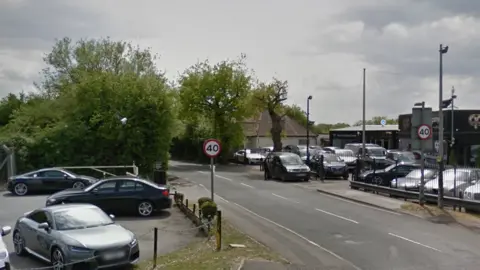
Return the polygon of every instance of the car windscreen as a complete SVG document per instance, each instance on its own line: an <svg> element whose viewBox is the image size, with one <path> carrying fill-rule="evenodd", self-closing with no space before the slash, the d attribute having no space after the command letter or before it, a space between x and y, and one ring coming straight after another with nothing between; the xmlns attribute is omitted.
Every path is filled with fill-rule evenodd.
<svg viewBox="0 0 480 270"><path fill-rule="evenodd" d="M401 153L396 153L394 154L396 158L400 161L407 162L412 162L416 161L416 158L414 154L409 152L403 152Z"/></svg>
<svg viewBox="0 0 480 270"><path fill-rule="evenodd" d="M82 208L80 207L71 207L73 208L58 211L53 213L53 217L57 230L72 230L88 228L103 226L108 225L113 223L112 219L101 210L99 208L89 207Z"/></svg>
<svg viewBox="0 0 480 270"><path fill-rule="evenodd" d="M367 148L369 155L374 156L384 156L386 155L386 151L384 149L380 148Z"/></svg>
<svg viewBox="0 0 480 270"><path fill-rule="evenodd" d="M406 177L406 178L411 179L421 179L421 171L422 170L418 169L410 172ZM437 172L434 170L424 170L424 179L433 179L437 176Z"/></svg>
<svg viewBox="0 0 480 270"><path fill-rule="evenodd" d="M335 149L335 154L341 157L355 157L355 155L353 151L348 149Z"/></svg>
<svg viewBox="0 0 480 270"><path fill-rule="evenodd" d="M335 155L324 155L324 161L327 162L340 162L343 160L339 159L341 158Z"/></svg>
<svg viewBox="0 0 480 270"><path fill-rule="evenodd" d="M280 158L282 162L283 165L300 165L304 164L304 163L298 155L281 155Z"/></svg>
<svg viewBox="0 0 480 270"><path fill-rule="evenodd" d="M262 151L261 149L249 149L248 148L247 153L255 154L259 154L263 152Z"/></svg>

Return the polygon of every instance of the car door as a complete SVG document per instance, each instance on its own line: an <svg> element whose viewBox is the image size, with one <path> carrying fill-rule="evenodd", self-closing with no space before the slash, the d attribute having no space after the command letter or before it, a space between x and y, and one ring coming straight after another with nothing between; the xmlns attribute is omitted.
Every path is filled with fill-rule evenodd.
<svg viewBox="0 0 480 270"><path fill-rule="evenodd" d="M45 252L41 237L40 236L44 234L40 231L46 231L38 228L39 224L46 222L52 225L51 221L48 220L46 212L42 210L38 210L26 216L29 221L29 228L24 233L24 237L28 248L39 255L45 257ZM49 258L48 253L46 258Z"/></svg>
<svg viewBox="0 0 480 270"><path fill-rule="evenodd" d="M409 173L415 168L413 166L405 165L398 165L395 169L395 170L391 176L392 176L392 179L389 180L405 177Z"/></svg>
<svg viewBox="0 0 480 270"><path fill-rule="evenodd" d="M99 185L92 190L91 203L97 206L109 215L112 212L117 208L115 204L115 197L117 194L118 184L123 180L110 180Z"/></svg>
<svg viewBox="0 0 480 270"><path fill-rule="evenodd" d="M41 218L45 220L45 216L47 220L42 222L47 222L49 225L50 230L41 229L37 229L36 232L37 248L36 252L40 254L42 256L46 258L50 258L50 252L51 252L50 248L54 241L55 240L52 235L52 229L54 228L54 224L53 219L50 213L46 211L41 212L45 215L41 217Z"/></svg>
<svg viewBox="0 0 480 270"><path fill-rule="evenodd" d="M244 150L239 150L241 151L237 151L235 155L236 155L236 160L239 162L244 162L244 158L245 152Z"/></svg>
<svg viewBox="0 0 480 270"><path fill-rule="evenodd" d="M132 180L122 180L119 184L118 191L112 198L112 204L114 208L111 210L115 213L135 213L137 208L138 200L141 197L143 189L141 187L137 187L137 182Z"/></svg>
<svg viewBox="0 0 480 270"><path fill-rule="evenodd" d="M276 156L273 159L272 167L273 165L272 172L272 177L274 178L278 178L282 176L282 169L281 171L282 166L281 162L280 157Z"/></svg>
<svg viewBox="0 0 480 270"><path fill-rule="evenodd" d="M65 189L65 175L62 171L58 170L46 170L38 173L37 177L40 177L42 184L45 188L45 190L47 190L52 191Z"/></svg>

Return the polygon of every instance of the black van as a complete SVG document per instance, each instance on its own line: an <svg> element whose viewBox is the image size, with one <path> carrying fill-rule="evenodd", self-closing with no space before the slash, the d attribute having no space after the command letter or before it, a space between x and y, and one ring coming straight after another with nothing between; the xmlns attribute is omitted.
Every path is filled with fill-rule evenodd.
<svg viewBox="0 0 480 270"><path fill-rule="evenodd" d="M266 158L265 163L264 180L275 179L279 179L283 181L291 180L302 181L309 181L310 177L310 169L302 160L298 154L287 152L271 152Z"/></svg>

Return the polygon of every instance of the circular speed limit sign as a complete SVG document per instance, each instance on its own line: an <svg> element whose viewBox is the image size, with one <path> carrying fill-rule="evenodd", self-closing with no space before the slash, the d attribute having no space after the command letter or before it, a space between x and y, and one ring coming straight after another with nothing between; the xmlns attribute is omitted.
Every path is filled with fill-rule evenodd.
<svg viewBox="0 0 480 270"><path fill-rule="evenodd" d="M427 140L431 138L432 136L432 130L431 126L426 124L423 124L419 126L417 130L417 135L419 139L423 140Z"/></svg>
<svg viewBox="0 0 480 270"><path fill-rule="evenodd" d="M219 141L215 139L209 139L205 141L203 145L203 150L206 156L213 158L219 155L221 150L221 146Z"/></svg>

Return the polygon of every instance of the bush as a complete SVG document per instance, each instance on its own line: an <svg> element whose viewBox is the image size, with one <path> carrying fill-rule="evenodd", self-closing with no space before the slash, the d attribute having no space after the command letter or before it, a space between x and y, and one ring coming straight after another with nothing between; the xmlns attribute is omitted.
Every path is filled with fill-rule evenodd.
<svg viewBox="0 0 480 270"><path fill-rule="evenodd" d="M202 217L211 221L216 214L217 212L217 206L215 202L211 201L205 201L200 207L200 208L202 212Z"/></svg>
<svg viewBox="0 0 480 270"><path fill-rule="evenodd" d="M204 203L207 202L212 202L212 199L208 197L202 197L198 199L198 206L201 208Z"/></svg>
<svg viewBox="0 0 480 270"><path fill-rule="evenodd" d="M175 202L179 202L183 203L184 199L184 194L182 193L176 193L174 196L174 198Z"/></svg>

